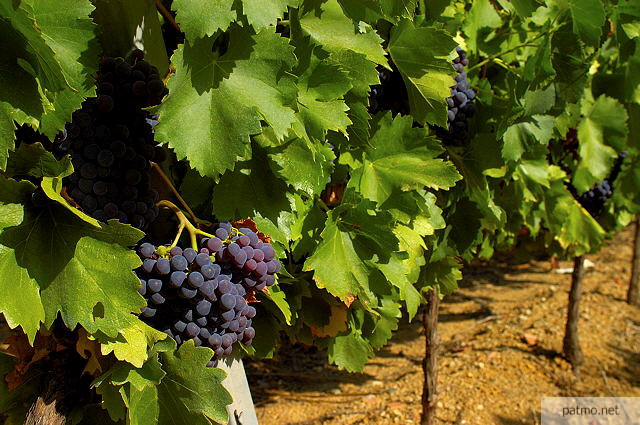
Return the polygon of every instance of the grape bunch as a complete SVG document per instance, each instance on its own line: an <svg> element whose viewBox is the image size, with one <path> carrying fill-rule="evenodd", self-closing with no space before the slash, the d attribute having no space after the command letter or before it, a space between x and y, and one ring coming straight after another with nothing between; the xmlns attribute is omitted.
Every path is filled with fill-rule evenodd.
<svg viewBox="0 0 640 425"><path fill-rule="evenodd" d="M101 62L97 83L97 97L87 99L80 110L74 112L72 122L67 124L64 139L57 144L57 154L70 154L75 172L63 180L67 193L87 214L100 221L116 219L144 230L158 215L157 201L159 194L149 186L150 161L161 162L165 156L164 150L155 142L149 113L141 109L158 103L167 92L156 68L144 61L139 53L132 56L133 65L121 58L106 58Z"/></svg>
<svg viewBox="0 0 640 425"><path fill-rule="evenodd" d="M578 197L578 201L594 218L599 218L604 209L604 204L613 195L612 186L620 171L623 162L626 157L625 153L620 154L615 163L609 176L601 182L596 183L592 188Z"/></svg>
<svg viewBox="0 0 640 425"><path fill-rule="evenodd" d="M475 111L475 105L473 101L477 95L471 87L464 69L469 63L464 50L459 47L456 49L458 57L454 59L453 66L458 74L454 77L455 83L450 89L451 96L447 98L448 108L448 127L447 131L439 130L438 135L446 144L456 146L462 146L468 141L468 119L474 115Z"/></svg>
<svg viewBox="0 0 640 425"><path fill-rule="evenodd" d="M137 250L144 264L135 271L141 282L140 291L147 301L147 305L141 312L141 318L152 326L168 334L179 344L191 339L196 346L207 346L214 351L213 365L219 358L231 354L233 344L237 342L250 346L255 335L252 320L256 314L256 309L247 304L247 300L252 300L255 293L276 282L274 274L281 268L271 245L260 240L256 233L247 228L235 229L228 223L221 223L216 230L216 237L201 239L199 251L189 248L183 249L177 246L157 248L149 243L143 243Z"/></svg>
<svg viewBox="0 0 640 425"><path fill-rule="evenodd" d="M204 245L201 251L205 250L216 257L224 273L231 275L234 283L243 285L247 292L261 291L266 287L275 284L275 274L281 269L281 264L275 257L275 251L269 243L262 242L257 234L249 228L235 228L229 223L223 222L218 224L215 230L215 237L203 240Z"/></svg>

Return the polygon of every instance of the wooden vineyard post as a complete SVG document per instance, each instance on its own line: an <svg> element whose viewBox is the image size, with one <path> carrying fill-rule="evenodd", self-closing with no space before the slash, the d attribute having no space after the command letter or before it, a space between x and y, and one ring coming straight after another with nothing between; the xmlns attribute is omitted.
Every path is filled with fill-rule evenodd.
<svg viewBox="0 0 640 425"><path fill-rule="evenodd" d="M222 384L232 396L233 402L227 408L229 416L229 421L227 425L259 425L252 399L250 390L242 360L238 358L225 358L219 362L218 367L224 370L228 374Z"/></svg>
<svg viewBox="0 0 640 425"><path fill-rule="evenodd" d="M631 274L627 296L627 304L640 306L640 218L637 218L635 225L635 231L634 244Z"/></svg>
<svg viewBox="0 0 640 425"><path fill-rule="evenodd" d="M437 288L432 288L427 295L427 306L423 313L423 325L425 333L425 356L423 360L423 366L424 380L422 398L422 410L421 425L434 425L435 419L437 396L437 357L439 345L439 337L437 329L438 321L438 315L440 300L438 294Z"/></svg>
<svg viewBox="0 0 640 425"><path fill-rule="evenodd" d="M578 256L574 258L574 266L572 274L571 288L569 293L568 312L564 338L563 345L563 351L566 357L572 365L576 374L579 370L579 368L585 358L580 347L578 332L578 326L580 311L579 306L582 290L582 284L584 273L584 256Z"/></svg>

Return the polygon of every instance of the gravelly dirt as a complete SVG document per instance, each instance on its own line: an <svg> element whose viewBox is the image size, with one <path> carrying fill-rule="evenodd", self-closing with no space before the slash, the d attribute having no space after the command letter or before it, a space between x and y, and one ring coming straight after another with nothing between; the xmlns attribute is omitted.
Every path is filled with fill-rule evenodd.
<svg viewBox="0 0 640 425"><path fill-rule="evenodd" d="M548 262L536 261L520 266L501 264L467 268L461 289L443 302L440 316L441 350L439 379L440 393L437 417L440 424L489 424L512 425L539 423L540 398L544 396L621 396L640 397L640 309L626 305L624 301L630 270L633 231L629 228L617 236L599 254L587 257L596 264L586 275L581 310L580 335L586 361L578 377L574 376L569 364L560 356L570 275L552 272ZM364 369L363 373L351 374L324 365L324 354L296 346L284 350L273 360L247 363L247 371L261 425L418 424L421 407L422 370L421 363L424 350L424 338L419 319L409 323L405 320L393 338ZM560 267L571 267L570 262L560 262Z"/></svg>

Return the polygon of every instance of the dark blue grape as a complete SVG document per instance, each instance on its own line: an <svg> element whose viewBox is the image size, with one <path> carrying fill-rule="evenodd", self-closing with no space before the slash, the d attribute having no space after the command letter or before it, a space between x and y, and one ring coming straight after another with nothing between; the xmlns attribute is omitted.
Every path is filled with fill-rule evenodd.
<svg viewBox="0 0 640 425"><path fill-rule="evenodd" d="M212 262L208 254L202 253L197 254L197 255L195 259L195 263L200 267L201 267Z"/></svg>
<svg viewBox="0 0 640 425"><path fill-rule="evenodd" d="M204 282L204 277L200 272L194 271L189 274L187 280L189 285L193 288L200 288Z"/></svg>
<svg viewBox="0 0 640 425"><path fill-rule="evenodd" d="M148 287L150 291L155 293L160 291L162 288L162 281L158 279L149 279L147 282Z"/></svg>
<svg viewBox="0 0 640 425"><path fill-rule="evenodd" d="M173 273L172 271L169 281L169 285L174 288L180 288L185 280L186 280L186 275L187 274L182 271L174 271Z"/></svg>
<svg viewBox="0 0 640 425"><path fill-rule="evenodd" d="M173 326L176 331L181 333L185 331L187 325L185 322L178 320L179 321L175 322Z"/></svg>
<svg viewBox="0 0 640 425"><path fill-rule="evenodd" d="M178 271L182 271L186 269L188 265L188 263L185 257L181 255L174 255L171 259L171 268L174 270Z"/></svg>
<svg viewBox="0 0 640 425"><path fill-rule="evenodd" d="M159 259L158 259L154 269L158 274L162 275L166 275L170 273L171 272L171 268L170 261L166 258L161 258Z"/></svg>
<svg viewBox="0 0 640 425"><path fill-rule="evenodd" d="M163 304L166 300L160 293L156 293L151 296L151 301L155 304Z"/></svg>
<svg viewBox="0 0 640 425"><path fill-rule="evenodd" d="M192 322L188 323L184 332L189 338L192 338L199 334L200 330L200 329L196 323Z"/></svg>
<svg viewBox="0 0 640 425"><path fill-rule="evenodd" d="M148 243L144 243L142 244L141 244L138 251L142 257L147 258L151 257L154 253L155 252L155 248L152 244Z"/></svg>
<svg viewBox="0 0 640 425"><path fill-rule="evenodd" d="M189 264L193 263L198 253L193 249L191 248L187 248L183 250L183 255L187 260Z"/></svg>
<svg viewBox="0 0 640 425"><path fill-rule="evenodd" d="M193 290L183 286L183 287L180 288L179 297L187 299L191 299L197 295L197 290Z"/></svg>

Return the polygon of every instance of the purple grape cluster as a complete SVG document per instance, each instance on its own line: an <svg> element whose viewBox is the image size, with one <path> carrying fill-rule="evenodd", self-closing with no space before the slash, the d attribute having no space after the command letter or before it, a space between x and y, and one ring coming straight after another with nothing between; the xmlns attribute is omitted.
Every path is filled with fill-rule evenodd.
<svg viewBox="0 0 640 425"><path fill-rule="evenodd" d="M246 303L247 298L251 299L256 291L260 291L275 282L275 275L281 266L271 245L261 241L256 233L246 228L236 229L228 223L220 223L215 230L216 237L204 238L200 241L200 250L176 247L158 249L150 243L143 243L137 250L144 264L135 271L141 282L140 292L147 301L147 305L142 311L140 317L152 326L168 334L179 344L192 339L196 346L207 346L215 352L211 365L221 357L231 355L233 343L239 342L249 346L256 334L251 322L257 310Z"/></svg>
<svg viewBox="0 0 640 425"><path fill-rule="evenodd" d="M216 258L224 273L231 275L234 283L243 285L247 292L256 291L261 291L266 287L275 284L275 274L281 269L281 264L275 257L275 252L272 246L268 243L261 241L258 235L250 229L245 227L237 229L227 222L223 222L218 224L214 230L215 237L203 239L203 247L200 252L205 250Z"/></svg>
<svg viewBox="0 0 640 425"><path fill-rule="evenodd" d="M453 60L453 66L457 73L454 79L456 84L451 87L451 96L447 98L448 108L448 132L441 131L439 135L447 145L462 146L468 139L468 119L474 115L475 111L475 105L473 101L477 95L471 87L464 69L469 63L464 50L459 47L456 50L459 56Z"/></svg>
<svg viewBox="0 0 640 425"><path fill-rule="evenodd" d="M606 202L613 194L612 187L613 183L617 177L621 169L622 163L626 157L625 153L620 154L615 163L609 176L601 182L596 183L592 188L578 197L577 200L593 217L598 218L602 213Z"/></svg>
<svg viewBox="0 0 640 425"><path fill-rule="evenodd" d="M191 248L182 249L178 246L171 248L168 256L162 256L152 244L145 243L140 246L138 251L143 261L142 267L136 271L141 283L140 292L147 300L147 306L141 311L141 317L152 326L168 334L179 344L191 339L196 346L207 346L213 350L216 358L231 354L233 344L237 341L250 346L255 335L252 320L256 313L255 308L248 305L244 297L246 291L242 285L233 283L230 275L223 274L220 265L213 263L209 253L197 252Z"/></svg>
<svg viewBox="0 0 640 425"><path fill-rule="evenodd" d="M97 96L84 102L81 109L74 112L72 122L66 125L66 136L57 146L57 154L71 154L75 172L64 180L68 195L89 215L101 221L116 219L144 230L158 215L157 201L158 193L149 186L150 161L161 162L165 157L165 151L155 142L149 114L141 108L160 102L160 98L167 93L156 68L144 61L139 54L132 57L133 64L119 58L106 58L101 62L98 80Z"/></svg>

